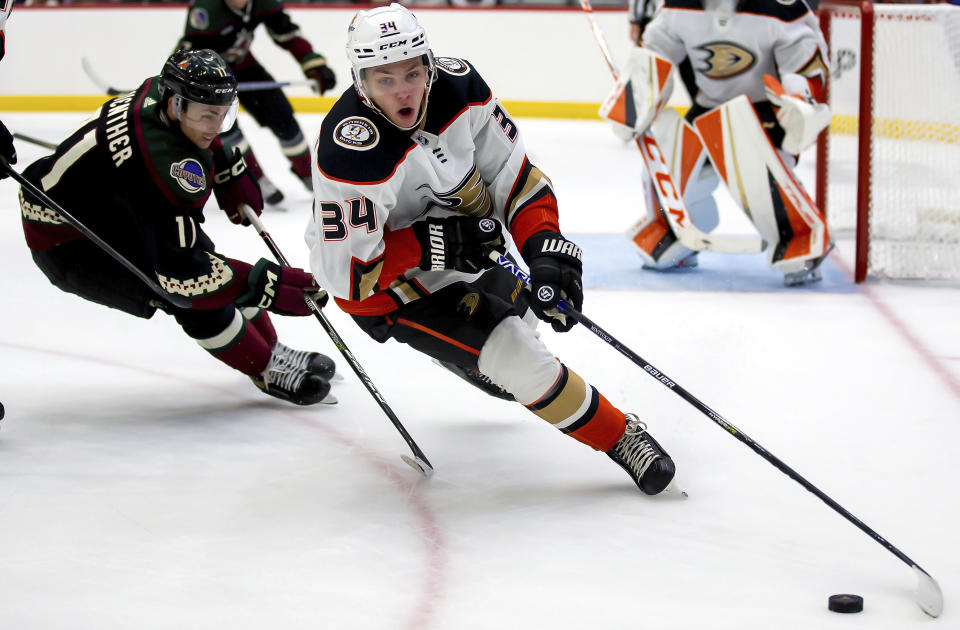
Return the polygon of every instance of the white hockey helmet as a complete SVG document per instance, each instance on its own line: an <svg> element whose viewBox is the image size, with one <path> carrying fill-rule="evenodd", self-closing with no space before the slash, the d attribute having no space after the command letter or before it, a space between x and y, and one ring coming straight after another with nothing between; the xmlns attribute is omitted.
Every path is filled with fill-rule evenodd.
<svg viewBox="0 0 960 630"><path fill-rule="evenodd" d="M395 2L389 5L358 12L349 24L346 50L351 66L351 72L356 90L365 104L380 112L363 88L364 70L370 68L405 60L423 57L428 70L426 89L419 123L426 111L426 101L431 86L436 76L436 67L425 31L412 12L402 5Z"/></svg>

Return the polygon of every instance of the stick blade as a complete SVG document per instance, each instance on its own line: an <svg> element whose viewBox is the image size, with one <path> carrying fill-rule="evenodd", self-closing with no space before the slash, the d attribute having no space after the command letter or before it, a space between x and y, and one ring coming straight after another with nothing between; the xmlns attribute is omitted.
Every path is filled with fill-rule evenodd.
<svg viewBox="0 0 960 630"><path fill-rule="evenodd" d="M928 615L935 618L941 616L943 609L943 599L941 590L937 582L927 573L922 569L915 565L911 566L918 579L918 585L916 597L917 605Z"/></svg>
<svg viewBox="0 0 960 630"><path fill-rule="evenodd" d="M402 460L415 470L421 473L425 477L429 478L433 475L434 471L433 467L427 462L421 458L417 457L411 457L405 454L400 456Z"/></svg>

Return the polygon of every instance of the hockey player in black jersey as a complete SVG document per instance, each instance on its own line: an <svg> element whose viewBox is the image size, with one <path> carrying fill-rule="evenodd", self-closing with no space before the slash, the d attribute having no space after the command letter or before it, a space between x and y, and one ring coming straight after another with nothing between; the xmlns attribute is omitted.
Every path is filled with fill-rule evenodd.
<svg viewBox="0 0 960 630"><path fill-rule="evenodd" d="M463 59L433 56L424 31L410 11L397 3L356 14L349 28L347 50L354 82L325 117L320 134L315 169L315 208L305 236L311 251L311 268L318 280L363 330L380 343L392 338L429 356L489 392L516 401L564 433L594 449L607 453L647 495L661 493L674 477L674 462L635 415L619 411L594 387L552 354L534 332L538 317L563 333L575 324L557 306L562 297L579 310L582 302L580 249L560 232L557 205L550 181L526 156L519 130L474 67ZM531 269L532 291L526 291L510 273L492 263L486 252L503 248L508 233Z"/></svg>
<svg viewBox="0 0 960 630"><path fill-rule="evenodd" d="M281 0L191 0L183 37L177 47L189 49L205 48L214 50L224 58L239 82L276 81L253 55L250 50L256 28L262 23L275 43L290 52L300 65L306 77L317 82L317 91L321 94L334 88L336 81L334 72L326 65L325 58L314 50L287 13ZM309 146L295 117L291 104L280 88L239 92L240 103L260 125L269 128L278 140L282 151L289 161L293 172L308 189L312 189ZM264 174L240 128L235 123L222 137L223 143L240 148L247 164L260 184L267 204L277 204L283 200L283 194Z"/></svg>
<svg viewBox="0 0 960 630"><path fill-rule="evenodd" d="M303 293L320 291L308 272L262 260L252 265L220 254L202 227L204 206L212 191L233 222L241 223L240 204L262 210L261 193L237 151L228 154L217 134L236 117L236 79L222 59L210 49L176 52L165 62L160 76L148 78L136 90L108 101L92 118L58 146L54 153L27 166L24 176L170 294L192 299L191 308L180 308L166 302L25 187L20 190L22 221L26 240L36 264L56 287L86 299L148 320L159 309L172 315L188 335L216 358L247 375L266 393L299 404L331 402L329 381L336 367L325 355L295 351L280 343L267 311L294 316L310 315Z"/></svg>

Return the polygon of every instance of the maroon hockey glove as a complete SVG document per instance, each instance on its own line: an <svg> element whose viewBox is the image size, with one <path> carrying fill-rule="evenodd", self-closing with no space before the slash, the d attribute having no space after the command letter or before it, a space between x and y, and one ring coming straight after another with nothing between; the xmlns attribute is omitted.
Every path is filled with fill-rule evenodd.
<svg viewBox="0 0 960 630"><path fill-rule="evenodd" d="M333 89L336 84L336 78L334 72L326 65L326 61L324 57L317 53L312 52L303 57L301 64L302 69L306 77L317 82L317 87L313 90L321 94L328 90Z"/></svg>
<svg viewBox="0 0 960 630"><path fill-rule="evenodd" d="M473 274L495 265L488 257L490 250L505 253L501 224L494 219L459 216L441 218L431 218L414 223L412 228L421 247L421 257L418 267L424 270L436 270L451 269Z"/></svg>
<svg viewBox="0 0 960 630"><path fill-rule="evenodd" d="M227 215L232 223L244 225L250 224L241 210L241 205L248 205L259 217L263 208L263 200L259 185L251 172L247 167L242 155L238 149L234 149L231 157L227 158L224 151L214 151L215 170L214 187L214 194L220 207Z"/></svg>
<svg viewBox="0 0 960 630"><path fill-rule="evenodd" d="M539 319L551 324L556 332L565 332L570 330L577 321L564 314L558 303L562 299L579 311L582 307L583 300L582 283L582 256L580 247L565 239L559 232L543 231L530 236L524 244L522 254L530 269L531 283L531 290L527 298L530 306Z"/></svg>
<svg viewBox="0 0 960 630"><path fill-rule="evenodd" d="M235 301L238 306L256 306L278 314L298 316L310 315L312 311L303 298L305 294L312 294L315 302L322 308L328 300L328 294L319 287L310 273L301 269L281 266L265 259L260 259L252 268L247 279L249 290Z"/></svg>

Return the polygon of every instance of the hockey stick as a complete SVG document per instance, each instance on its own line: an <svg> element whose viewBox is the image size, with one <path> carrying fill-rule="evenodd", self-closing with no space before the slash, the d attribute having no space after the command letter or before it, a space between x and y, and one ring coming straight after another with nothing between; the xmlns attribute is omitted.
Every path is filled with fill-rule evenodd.
<svg viewBox="0 0 960 630"><path fill-rule="evenodd" d="M926 571L892 544L786 464L682 387L672 379L631 350L591 320L562 300L559 308L641 368L656 380L678 395L764 459L820 499L835 511L853 524L914 570L918 580L916 600L920 608L931 617L938 617L943 611L943 598L939 585ZM524 283L530 284L530 277L512 261L496 252L490 252L489 257Z"/></svg>
<svg viewBox="0 0 960 630"><path fill-rule="evenodd" d="M25 141L50 150L56 150L58 145L17 132L12 133L13 138Z"/></svg>
<svg viewBox="0 0 960 630"><path fill-rule="evenodd" d="M401 455L403 461L426 477L430 477L435 471L423 452L409 434L372 381L321 310L321 308L311 296L305 294L305 301L330 338L369 392L402 436L413 453L413 457ZM254 227L278 262L285 266L290 265L254 211L246 205L241 206L246 217Z"/></svg>
<svg viewBox="0 0 960 630"><path fill-rule="evenodd" d="M274 89L291 86L304 86L317 87L317 82L312 79L299 80L279 82L275 81L260 81L238 82L238 91L253 91ZM111 96L114 96L130 92L132 90L125 90L114 87L103 79L94 69L91 63L86 57L81 57L81 64L84 71L94 84L102 91Z"/></svg>
<svg viewBox="0 0 960 630"><path fill-rule="evenodd" d="M187 297L166 292L156 281L152 279L82 223L66 211L61 206L9 165L4 159L0 156L0 168L6 172L24 188L38 198L79 231L132 273L155 293L165 301L179 308L188 309L192 307L192 301Z"/></svg>
<svg viewBox="0 0 960 630"><path fill-rule="evenodd" d="M701 231L691 219L652 130L648 127L644 132L634 139L644 161L663 211L663 216L682 245L694 251L712 251L722 253L761 253L767 245L761 238L730 235L709 235ZM612 58L602 32L593 14L593 10L589 0L580 0L580 4L590 23L593 33L608 66L615 80L619 79L620 74Z"/></svg>

